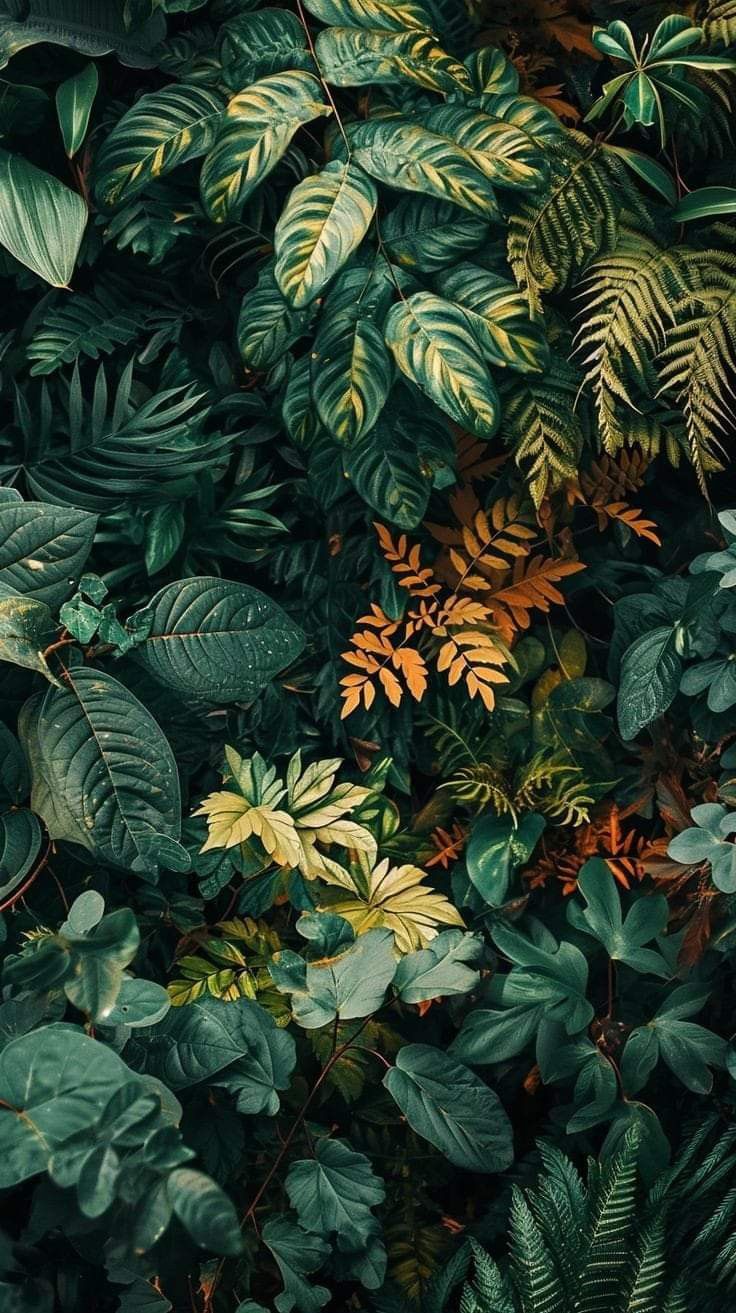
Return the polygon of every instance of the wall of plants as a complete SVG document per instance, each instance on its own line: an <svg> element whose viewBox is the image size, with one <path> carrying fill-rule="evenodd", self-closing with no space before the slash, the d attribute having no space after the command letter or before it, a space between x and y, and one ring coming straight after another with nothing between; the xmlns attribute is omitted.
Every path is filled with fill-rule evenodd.
<svg viewBox="0 0 736 1313"><path fill-rule="evenodd" d="M1 0L0 34L0 1313L720 1313L736 1304L736 844L736 146L736 0Z"/></svg>

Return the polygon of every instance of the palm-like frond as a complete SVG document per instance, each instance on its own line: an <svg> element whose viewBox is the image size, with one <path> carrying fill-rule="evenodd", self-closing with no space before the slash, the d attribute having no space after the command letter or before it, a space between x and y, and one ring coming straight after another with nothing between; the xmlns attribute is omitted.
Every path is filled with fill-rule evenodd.
<svg viewBox="0 0 736 1313"><path fill-rule="evenodd" d="M580 383L578 371L561 355L553 352L549 368L541 375L527 375L509 382L503 389L503 407L501 435L513 452L515 460L524 473L532 498L537 506L566 479L575 477L584 440L580 417L575 405Z"/></svg>
<svg viewBox="0 0 736 1313"><path fill-rule="evenodd" d="M71 298L60 292L44 315L26 349L28 359L33 362L30 371L33 376L49 374L83 356L98 359L101 354L110 354L116 347L129 345L141 331L144 315L140 308L127 305L104 284L99 284L93 295L80 294Z"/></svg>

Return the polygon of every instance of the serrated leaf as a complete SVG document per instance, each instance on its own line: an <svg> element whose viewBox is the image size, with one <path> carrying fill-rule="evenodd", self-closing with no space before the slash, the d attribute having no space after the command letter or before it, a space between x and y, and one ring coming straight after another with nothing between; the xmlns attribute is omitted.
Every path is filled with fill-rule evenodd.
<svg viewBox="0 0 736 1313"><path fill-rule="evenodd" d="M172 85L143 96L124 114L104 141L95 161L94 181L95 193L101 205L109 209L129 200L155 180L166 175L181 164L205 154L213 144L218 126L225 110L225 101L220 95L204 87Z"/></svg>
<svg viewBox="0 0 736 1313"><path fill-rule="evenodd" d="M282 293L292 307L301 308L313 301L360 244L372 220L377 205L377 193L372 181L360 168L335 160L327 164L321 173L305 179L292 190L275 228L275 277Z"/></svg>
<svg viewBox="0 0 736 1313"><path fill-rule="evenodd" d="M250 195L279 162L299 127L317 117L330 114L332 110L324 101L320 83L313 75L301 70L290 70L261 79L230 100L219 128L215 142L204 163L200 181L202 200L209 215L216 222L221 222L239 211Z"/></svg>
<svg viewBox="0 0 736 1313"><path fill-rule="evenodd" d="M147 638L135 649L135 656L158 681L182 694L202 696L210 702L251 700L285 667L301 653L305 635L269 597L248 586L204 575L164 586L131 620L146 628Z"/></svg>
<svg viewBox="0 0 736 1313"><path fill-rule="evenodd" d="M511 1124L496 1094L475 1074L434 1047L420 1044L410 1044L399 1050L395 1065L384 1076L383 1083L406 1117L413 1130L431 1143L456 1166L472 1171L492 1173L504 1170L513 1161L513 1144Z"/></svg>
<svg viewBox="0 0 736 1313"><path fill-rule="evenodd" d="M360 1248L363 1235L373 1220L370 1209L383 1201L386 1192L383 1183L374 1173L368 1159L362 1154L355 1152L345 1141L323 1138L316 1142L313 1158L292 1162L285 1183L286 1193L303 1229L327 1239L336 1234L347 1248Z"/></svg>
<svg viewBox="0 0 736 1313"><path fill-rule="evenodd" d="M418 292L394 305L388 315L385 329L386 341L403 373L456 422L480 437L491 438L499 424L500 410L498 394L467 316L461 308L431 293Z"/></svg>
<svg viewBox="0 0 736 1313"><path fill-rule="evenodd" d="M638 732L667 710L678 691L683 664L676 647L676 630L670 626L661 626L637 638L625 652L621 667L617 707L619 726L622 738L627 741L635 737Z"/></svg>

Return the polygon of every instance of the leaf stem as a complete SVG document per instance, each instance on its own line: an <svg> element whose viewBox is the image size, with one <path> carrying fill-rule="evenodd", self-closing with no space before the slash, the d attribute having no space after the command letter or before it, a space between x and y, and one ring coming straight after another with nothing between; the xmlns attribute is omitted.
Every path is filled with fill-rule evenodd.
<svg viewBox="0 0 736 1313"><path fill-rule="evenodd" d="M13 908L18 901L20 901L27 891L33 884L48 862L51 853L52 843L49 838L44 854L32 872L16 891L13 894L0 904L0 914Z"/></svg>

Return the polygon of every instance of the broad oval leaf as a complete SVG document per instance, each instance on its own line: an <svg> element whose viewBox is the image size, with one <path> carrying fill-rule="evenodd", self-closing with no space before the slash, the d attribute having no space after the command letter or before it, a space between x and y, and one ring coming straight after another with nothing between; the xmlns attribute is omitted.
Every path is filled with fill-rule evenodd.
<svg viewBox="0 0 736 1313"><path fill-rule="evenodd" d="M449 137L405 119L390 118L385 120L376 119L363 124L351 134L352 160L379 181L396 188L424 193L453 203L482 216L487 220L501 218L494 190L486 173L480 170L473 158Z"/></svg>
<svg viewBox="0 0 736 1313"><path fill-rule="evenodd" d="M414 529L421 523L427 508L431 487L429 472L422 468L417 448L407 442L405 432L395 425L391 416L381 418L372 430L349 448L344 457L344 471L358 493L377 514L404 529Z"/></svg>
<svg viewBox="0 0 736 1313"><path fill-rule="evenodd" d="M387 31L402 31L408 29L423 31L433 31L433 21L429 11L416 0L339 0L305 0L305 7L316 17L326 24L335 25L350 25Z"/></svg>
<svg viewBox="0 0 736 1313"><path fill-rule="evenodd" d="M385 1185L374 1173L369 1159L341 1140L322 1138L315 1145L313 1158L292 1162L285 1183L286 1192L302 1226L306 1231L328 1238L333 1234L340 1236L348 1249L361 1249L366 1229L372 1222L370 1209L384 1201Z"/></svg>
<svg viewBox="0 0 736 1313"><path fill-rule="evenodd" d="M299 127L317 117L330 114L332 110L324 101L321 85L314 75L301 70L289 70L260 80L230 100L220 125L215 142L204 163L200 181L202 200L211 218L217 222L222 222L240 209L249 196L278 163Z"/></svg>
<svg viewBox="0 0 736 1313"><path fill-rule="evenodd" d="M203 1173L187 1167L178 1167L168 1177L166 1191L174 1213L198 1245L223 1255L234 1256L241 1252L243 1245L238 1216L232 1201L216 1183Z"/></svg>
<svg viewBox="0 0 736 1313"><path fill-rule="evenodd" d="M456 205L428 196L408 196L402 198L381 223L381 236L391 260L407 270L430 273L455 263L459 257L477 249L482 245L487 249L490 245L491 226L487 220L471 213L459 214Z"/></svg>
<svg viewBox="0 0 736 1313"><path fill-rule="evenodd" d="M514 284L495 274L469 263L461 263L437 276L436 285L441 294L462 307L465 311L486 358L493 365L512 368L521 372L542 372L549 364L549 349L544 323L530 320L528 299Z"/></svg>
<svg viewBox="0 0 736 1313"><path fill-rule="evenodd" d="M37 600L20 596L0 597L0 661L6 661L42 674L53 683L58 682L50 671L43 654L46 647L51 644L58 631L53 621L51 612L46 604Z"/></svg>
<svg viewBox="0 0 736 1313"><path fill-rule="evenodd" d="M381 330L368 312L362 313L358 304L353 310L332 316L327 313L315 339L312 363L312 394L319 418L332 437L349 447L372 431L388 397L394 375L393 364Z"/></svg>
<svg viewBox="0 0 736 1313"><path fill-rule="evenodd" d="M156 837L178 840L181 820L179 780L173 752L154 718L131 692L106 672L76 666L66 671L63 687L49 689L33 712L31 763L33 784L32 805L45 822L51 838L70 839L85 846L99 859L126 870L145 871L156 870ZM56 809L61 805L76 821L75 832L69 835Z"/></svg>
<svg viewBox="0 0 736 1313"><path fill-rule="evenodd" d="M368 229L376 209L377 195L374 183L360 168L336 160L330 162L321 173L307 178L292 190L275 229L276 280L286 300L296 309L311 303L360 244Z"/></svg>
<svg viewBox="0 0 736 1313"><path fill-rule="evenodd" d="M456 422L480 437L491 437L498 426L500 411L498 393L482 357L481 350L467 317L462 309L431 293L419 292L393 306L386 321L386 340L401 371Z"/></svg>
<svg viewBox="0 0 736 1313"><path fill-rule="evenodd" d="M406 32L394 33L349 27L330 27L320 33L316 43L316 54L323 76L333 85L341 87L413 82L426 89L444 94L470 91L472 87L467 70L444 51L427 32Z"/></svg>
<svg viewBox="0 0 736 1313"><path fill-rule="evenodd" d="M23 808L0 815L0 898L5 898L17 888L31 869L38 856L41 846L41 828L37 817L29 810Z"/></svg>
<svg viewBox="0 0 736 1313"><path fill-rule="evenodd" d="M75 266L88 216L87 207L82 197L50 174L37 168L22 157L0 149L0 242L15 258L45 281L56 287L67 287Z"/></svg>
<svg viewBox="0 0 736 1313"><path fill-rule="evenodd" d="M513 1160L513 1144L511 1124L496 1094L468 1068L449 1057L436 1047L410 1043L398 1052L395 1065L385 1075L383 1083L396 1102L414 1131L432 1144L455 1165L470 1171L493 1173L504 1170Z"/></svg>
<svg viewBox="0 0 736 1313"><path fill-rule="evenodd" d="M11 13L23 13L23 19L3 19L0 35L0 67L4 66L15 54L30 46L40 43L53 43L85 55L98 57L114 52L122 63L129 67L143 69L155 67L158 61L154 52L166 34L166 23L163 11L157 8L144 21L136 23L134 31L130 31L124 17L123 7L102 0L42 0L28 0L21 6L13 5Z"/></svg>
<svg viewBox="0 0 736 1313"><path fill-rule="evenodd" d="M77 585L94 540L97 517L84 511L37 502L11 500L0 503L0 586L45 603L55 608L67 599Z"/></svg>
<svg viewBox="0 0 736 1313"><path fill-rule="evenodd" d="M110 208L130 199L152 182L187 161L206 153L214 142L217 127L225 111L225 99L206 87L172 85L143 96L121 118L104 141L95 161L94 184L96 197L102 206Z"/></svg>
<svg viewBox="0 0 736 1313"><path fill-rule="evenodd" d="M637 639L626 651L622 661L617 704L618 719L621 735L625 741L632 739L643 728L667 710L677 694L682 670L682 661L677 651L675 627L671 626L659 626Z"/></svg>
<svg viewBox="0 0 736 1313"><path fill-rule="evenodd" d="M305 642L303 633L271 598L249 586L205 575L166 585L135 618L136 624L149 626L147 639L136 649L136 656L156 679L181 693L203 697L211 703L253 699L282 670L300 655Z"/></svg>

